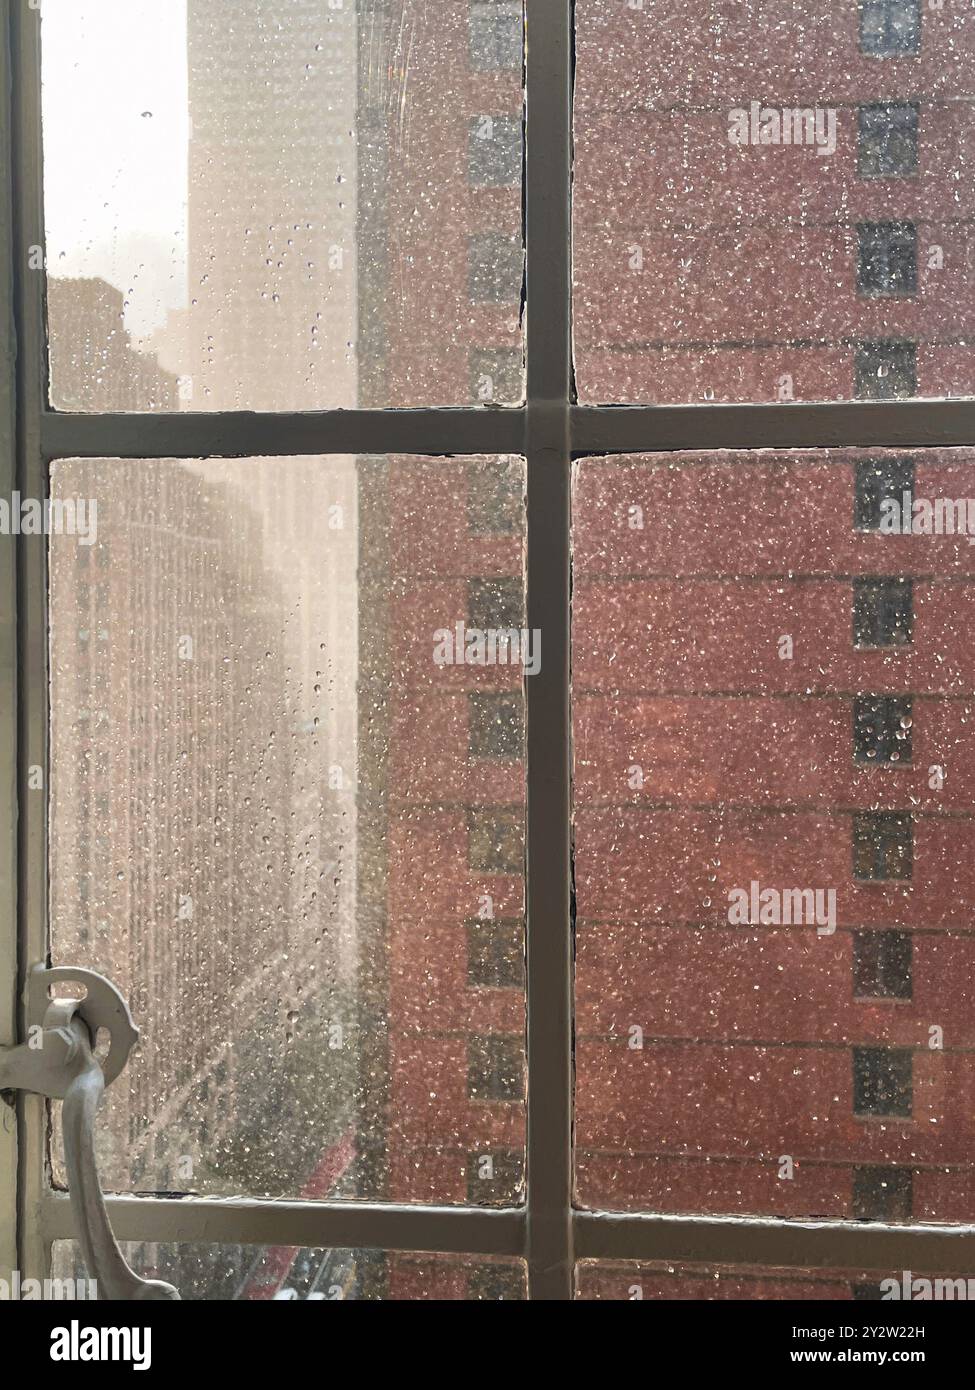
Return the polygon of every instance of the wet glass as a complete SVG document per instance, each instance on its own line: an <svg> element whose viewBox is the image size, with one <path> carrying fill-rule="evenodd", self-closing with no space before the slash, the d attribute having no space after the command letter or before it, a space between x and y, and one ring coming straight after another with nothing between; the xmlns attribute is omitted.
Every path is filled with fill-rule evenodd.
<svg viewBox="0 0 975 1390"><path fill-rule="evenodd" d="M975 1295L975 1281L959 1276L896 1270L804 1269L736 1265L588 1260L576 1265L576 1297L583 1300L617 1301L674 1300L707 1301L927 1301L934 1295L939 1299L965 1299Z"/></svg>
<svg viewBox="0 0 975 1390"><path fill-rule="evenodd" d="M99 1138L104 1185L115 1190L508 1205L522 1200L524 1175L524 665L512 658L483 663L458 633L523 626L524 463L520 459L326 458L183 461L61 460L52 465L50 563L51 758L50 847L53 958L107 974L127 998L143 1034L139 1049L106 1097Z"/></svg>
<svg viewBox="0 0 975 1390"><path fill-rule="evenodd" d="M975 953L969 910L975 830L972 782L975 657L967 637L975 612L975 450L652 453L580 461L574 473L574 705L576 894L576 1185L581 1206L646 1211L967 1223L975 1210L971 984Z"/></svg>
<svg viewBox="0 0 975 1390"><path fill-rule="evenodd" d="M45 194L52 405L65 411L297 411L339 407L510 405L522 400L522 13L520 4L406 0L376 6L371 0L284 0L270 8L261 0L43 0Z"/></svg>
<svg viewBox="0 0 975 1390"><path fill-rule="evenodd" d="M142 1278L161 1279L176 1286L184 1301L497 1301L524 1300L527 1296L526 1268L522 1260L413 1252L243 1245L128 1243L122 1247L126 1259ZM73 1291L88 1290L87 1274L79 1250L70 1242L56 1242L53 1249L52 1279L73 1282Z"/></svg>
<svg viewBox="0 0 975 1390"><path fill-rule="evenodd" d="M577 0L574 215L576 375L580 401L637 403L774 402L969 396L975 391L975 296L972 292L973 145L971 111L975 90L975 15L968 7L884 0L859 5L842 0L812 7L795 0L754 0L699 8L681 0Z"/></svg>

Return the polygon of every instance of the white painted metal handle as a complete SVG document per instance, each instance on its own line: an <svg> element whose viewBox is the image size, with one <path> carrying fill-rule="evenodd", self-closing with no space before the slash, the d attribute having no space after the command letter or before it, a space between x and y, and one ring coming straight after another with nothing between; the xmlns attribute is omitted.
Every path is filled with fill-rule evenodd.
<svg viewBox="0 0 975 1390"><path fill-rule="evenodd" d="M111 1229L96 1166L94 1133L96 1116L106 1086L120 1074L139 1035L124 999L109 981L91 971L67 967L47 968L40 965L29 973L27 990L28 1042L12 1048L0 1048L0 1089L22 1090L63 1100L62 1118L69 1193L79 1241L89 1274L96 1284L100 1300L179 1300L177 1289L165 1282L141 1280L127 1264ZM80 982L88 991L84 1000L50 998L50 984L60 981ZM106 1029L111 1037L104 1065L93 1054L98 1030Z"/></svg>
<svg viewBox="0 0 975 1390"><path fill-rule="evenodd" d="M126 1263L110 1226L96 1166L94 1144L95 1117L105 1089L105 1076L92 1051L90 1035L82 1018L75 1016L70 1026L81 1059L78 1071L66 1090L62 1111L64 1146L70 1197L83 1256L90 1275L96 1282L99 1299L129 1301L160 1300L179 1300L179 1292L167 1282L141 1280Z"/></svg>

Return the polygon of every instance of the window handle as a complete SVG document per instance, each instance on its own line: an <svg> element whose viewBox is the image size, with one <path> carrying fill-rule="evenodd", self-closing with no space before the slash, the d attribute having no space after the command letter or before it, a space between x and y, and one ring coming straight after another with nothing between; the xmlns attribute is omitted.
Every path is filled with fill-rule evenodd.
<svg viewBox="0 0 975 1390"><path fill-rule="evenodd" d="M0 1050L0 1090L21 1090L63 1101L62 1121L69 1192L78 1238L89 1275L96 1283L100 1300L178 1300L178 1291L166 1282L141 1280L126 1264L109 1222L95 1161L94 1123L105 1087L123 1071L138 1035L126 1002L113 984L97 973L80 968L35 966L29 973L27 987L28 1042ZM50 985L68 981L86 986L85 999L51 998ZM103 1063L94 1054L95 1040L100 1029L107 1029L111 1040Z"/></svg>

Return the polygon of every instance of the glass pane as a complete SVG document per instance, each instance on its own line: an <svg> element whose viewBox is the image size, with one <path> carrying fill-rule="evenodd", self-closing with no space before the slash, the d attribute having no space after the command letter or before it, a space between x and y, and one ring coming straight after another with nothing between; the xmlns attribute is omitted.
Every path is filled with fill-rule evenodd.
<svg viewBox="0 0 975 1390"><path fill-rule="evenodd" d="M176 1285L185 1301L349 1301L376 1300L401 1301L478 1301L523 1300L527 1297L527 1272L522 1261L493 1257L338 1249L196 1244L127 1243L122 1249L131 1266L144 1278L160 1279ZM79 1282L87 1277L79 1249L71 1242L56 1242L53 1248L52 1277Z"/></svg>
<svg viewBox="0 0 975 1390"><path fill-rule="evenodd" d="M975 392L972 213L975 206L971 109L975 91L975 16L969 7L893 0L808 6L796 0L745 0L701 8L678 0L577 0L577 80L575 128L575 329L577 386L582 402L772 402L962 396Z"/></svg>
<svg viewBox="0 0 975 1390"><path fill-rule="evenodd" d="M106 1098L101 1157L107 1186L119 1189L511 1205L522 1200L524 1143L523 666L519 649L498 649L493 665L477 663L472 634L523 626L523 462L516 459L328 458L183 462L60 461L52 469L52 497L65 517L84 514L93 524L51 535L51 902L54 960L93 968L116 980L144 1032L140 1049Z"/></svg>
<svg viewBox="0 0 975 1390"><path fill-rule="evenodd" d="M53 405L75 411L265 410L519 403L522 398L522 21L520 4L409 0L210 0L43 0L45 187Z"/></svg>
<svg viewBox="0 0 975 1390"><path fill-rule="evenodd" d="M972 778L975 654L968 638L975 607L975 450L817 451L648 455L584 460L575 471L574 705L577 926L577 1193L585 1207L899 1221L970 1221L975 1213L975 1084L969 863L975 850Z"/></svg>
<svg viewBox="0 0 975 1390"><path fill-rule="evenodd" d="M911 1271L863 1271L828 1269L809 1270L773 1267L598 1261L582 1261L576 1267L576 1296L582 1300L639 1301L643 1300L814 1301L926 1301L933 1298L942 1301L975 1298L975 1280L949 1275L918 1274Z"/></svg>

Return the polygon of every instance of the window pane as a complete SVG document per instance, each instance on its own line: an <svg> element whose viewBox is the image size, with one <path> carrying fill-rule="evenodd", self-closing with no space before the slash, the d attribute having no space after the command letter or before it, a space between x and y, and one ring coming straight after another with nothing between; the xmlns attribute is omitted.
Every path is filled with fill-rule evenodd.
<svg viewBox="0 0 975 1390"><path fill-rule="evenodd" d="M264 0L43 0L45 187L53 405L75 411L267 410L520 403L524 389L522 342L522 5L446 0L281 0L270 9Z"/></svg>
<svg viewBox="0 0 975 1390"><path fill-rule="evenodd" d="M576 1297L585 1300L635 1301L646 1300L674 1300L889 1301L893 1299L926 1300L941 1285L938 1299L975 1297L975 1281L948 1275L919 1274L910 1271L767 1268L743 1265L725 1266L655 1262L581 1261L576 1268Z"/></svg>
<svg viewBox="0 0 975 1390"><path fill-rule="evenodd" d="M773 402L959 396L975 393L972 212L975 205L971 108L975 93L975 15L968 7L921 5L920 0L865 0L810 7L795 0L754 0L709 7L707 19L683 0L577 0L577 80L575 128L575 329L577 386L582 402Z"/></svg>
<svg viewBox="0 0 975 1390"><path fill-rule="evenodd" d="M479 1301L524 1300L527 1296L526 1270L522 1261L493 1257L337 1249L233 1245L132 1243L122 1247L127 1261L143 1278L162 1279L176 1286L185 1301L351 1301L374 1300L407 1301ZM69 1241L54 1244L52 1277L80 1282L88 1277L79 1249Z"/></svg>
<svg viewBox="0 0 975 1390"><path fill-rule="evenodd" d="M675 453L584 460L574 475L574 685L577 932L577 1197L584 1207L888 1221L970 1221L975 1213L971 886L975 825L972 779L975 654L967 637L975 612L975 449L938 450Z"/></svg>
<svg viewBox="0 0 975 1390"><path fill-rule="evenodd" d="M329 458L182 462L62 461L53 465L52 496L66 516L84 514L94 525L51 536L51 886L54 959L100 970L123 990L144 1033L140 1048L106 1098L101 1157L109 1188L504 1205L521 1202L524 1177L524 713L522 653L490 638L523 621L524 462L515 459Z"/></svg>

